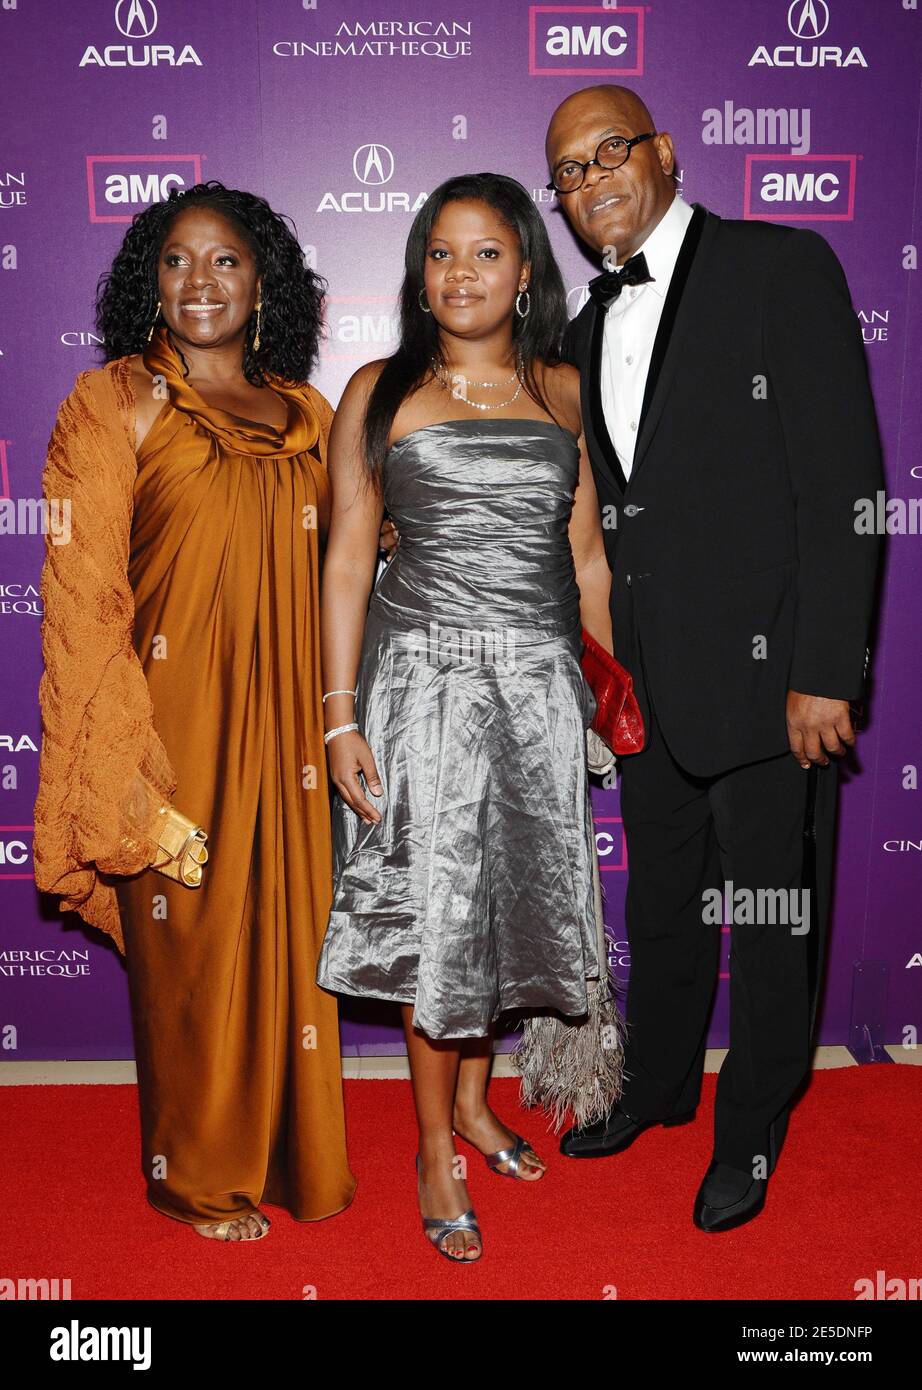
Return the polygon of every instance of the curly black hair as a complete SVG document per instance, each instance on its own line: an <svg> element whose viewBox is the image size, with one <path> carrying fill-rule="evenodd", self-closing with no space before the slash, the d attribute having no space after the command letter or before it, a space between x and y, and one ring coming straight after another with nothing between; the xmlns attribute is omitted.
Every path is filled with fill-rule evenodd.
<svg viewBox="0 0 922 1390"><path fill-rule="evenodd" d="M105 362L144 351L157 307L159 253L175 217L191 207L203 206L229 219L244 236L255 257L261 281L260 344L258 352L252 351L257 317L252 313L245 341L243 374L252 385L261 386L270 373L293 385L306 384L317 361L327 281L307 266L293 224L285 214L276 213L261 196L226 187L215 179L181 190L173 189L167 199L135 215L109 271L100 276L96 297L96 325L104 343Z"/></svg>

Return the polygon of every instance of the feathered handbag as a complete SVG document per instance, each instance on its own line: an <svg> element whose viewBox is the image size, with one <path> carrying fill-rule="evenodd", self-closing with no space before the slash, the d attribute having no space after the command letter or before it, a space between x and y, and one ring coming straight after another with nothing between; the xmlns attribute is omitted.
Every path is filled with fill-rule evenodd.
<svg viewBox="0 0 922 1390"><path fill-rule="evenodd" d="M512 1064L521 1077L520 1092L523 1105L544 1107L557 1132L569 1113L575 1126L584 1127L606 1116L621 1093L625 1028L611 985L603 916L603 902L596 846L592 846L598 965L597 978L587 979L588 1015L574 1024L557 1015L525 1018L521 1037L511 1055ZM646 734L630 674L583 628L581 633L584 649L580 666L596 700L596 713L587 732L587 757L590 770L599 774L608 771L615 755L642 751Z"/></svg>
<svg viewBox="0 0 922 1390"><path fill-rule="evenodd" d="M597 852L593 847L593 873L597 939L598 977L587 979L588 1013L580 1022L568 1022L557 1014L524 1018L521 1037L509 1057L520 1078L520 1098L525 1107L540 1106L549 1116L555 1132L559 1132L568 1115L575 1126L584 1127L606 1116L622 1092L625 1026L612 991L603 916L603 902Z"/></svg>
<svg viewBox="0 0 922 1390"><path fill-rule="evenodd" d="M631 754L641 751L644 745L645 733L643 721L629 672L583 628L581 634L584 647L581 663L583 673L595 697L597 708L591 727L615 754Z"/></svg>

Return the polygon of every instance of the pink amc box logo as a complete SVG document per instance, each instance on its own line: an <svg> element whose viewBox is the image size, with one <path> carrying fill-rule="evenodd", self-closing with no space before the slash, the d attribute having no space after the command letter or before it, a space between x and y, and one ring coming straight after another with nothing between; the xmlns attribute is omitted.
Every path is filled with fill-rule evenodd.
<svg viewBox="0 0 922 1390"><path fill-rule="evenodd" d="M173 188L189 187L201 181L201 155L88 155L86 161L90 223L130 223L134 215L155 203L166 200Z"/></svg>
<svg viewBox="0 0 922 1390"><path fill-rule="evenodd" d="M601 5L568 6L556 5L534 5L529 8L529 74L556 76L638 76L643 74L644 28L645 10L640 7L613 8Z"/></svg>
<svg viewBox="0 0 922 1390"><path fill-rule="evenodd" d="M31 823L21 825L0 825L0 880L13 880L32 879L35 875L28 867L31 863L31 839L34 828Z"/></svg>
<svg viewBox="0 0 922 1390"><path fill-rule="evenodd" d="M747 154L745 167L744 218L749 220L792 221L849 221L854 219L856 173L859 155L835 155Z"/></svg>
<svg viewBox="0 0 922 1390"><path fill-rule="evenodd" d="M596 841L600 872L611 871L623 872L627 870L627 858L626 841L621 817L600 816L594 818Z"/></svg>

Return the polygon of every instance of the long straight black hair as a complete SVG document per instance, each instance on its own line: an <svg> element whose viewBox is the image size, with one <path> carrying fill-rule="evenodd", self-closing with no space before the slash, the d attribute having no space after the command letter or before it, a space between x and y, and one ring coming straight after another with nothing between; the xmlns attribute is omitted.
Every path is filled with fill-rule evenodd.
<svg viewBox="0 0 922 1390"><path fill-rule="evenodd" d="M560 362L563 336L568 324L565 287L542 218L525 188L511 177L484 172L454 177L438 186L419 210L410 229L405 252L405 271L399 295L400 340L397 349L385 362L369 398L363 430L365 465L371 481L379 485L391 425L403 401L419 388L434 359L445 369L435 315L422 309L419 300L424 281L427 248L434 224L448 202L478 200L488 204L518 237L523 261L530 264L528 315L512 314L513 346L523 359L522 379L526 392L557 421L539 388L533 368L536 360L554 366Z"/></svg>

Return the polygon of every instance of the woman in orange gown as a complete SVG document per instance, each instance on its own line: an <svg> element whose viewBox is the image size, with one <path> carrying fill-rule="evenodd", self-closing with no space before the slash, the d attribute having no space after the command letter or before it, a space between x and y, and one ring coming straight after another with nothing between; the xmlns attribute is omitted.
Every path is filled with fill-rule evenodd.
<svg viewBox="0 0 922 1390"><path fill-rule="evenodd" d="M109 365L83 375L59 415L44 478L46 496L73 495L74 545L46 549L42 767L36 813L37 882L125 945L137 1061L144 1172L150 1204L207 1236L235 1240L258 1238L269 1230L259 1202L284 1205L298 1221L324 1218L349 1205L356 1185L346 1157L336 1001L314 982L331 895L331 850L319 663L319 566L330 513L325 443L333 410L305 378L288 381L271 364L284 361L279 328L307 340L301 367L316 353L322 296L293 235L260 198L205 184L136 218L99 302ZM150 812L168 803L207 833L208 859L196 888L152 869L154 832L138 833L138 786L146 788ZM128 584L134 605L127 634L111 641L113 600ZM147 258L159 305L153 327L140 294L128 310ZM66 658L68 651L95 643L99 680ZM115 662L125 668L102 706L98 694ZM150 730L145 727L141 673L150 699ZM125 493L124 517L108 499Z"/></svg>

